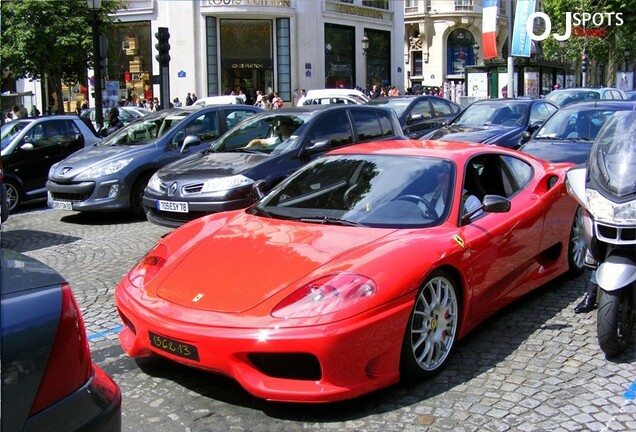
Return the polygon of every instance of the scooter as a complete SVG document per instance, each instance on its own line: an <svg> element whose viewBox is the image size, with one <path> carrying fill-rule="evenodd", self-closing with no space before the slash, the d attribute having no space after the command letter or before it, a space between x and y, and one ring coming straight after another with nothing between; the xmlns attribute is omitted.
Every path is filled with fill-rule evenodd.
<svg viewBox="0 0 636 432"><path fill-rule="evenodd" d="M626 111L614 114L605 124L599 133L592 147L587 166L572 168L566 175L567 192L583 207L583 235L591 258L585 262L595 270L595 278L598 285L597 337L601 350L609 357L618 355L624 351L630 342L634 325L636 293L636 112Z"/></svg>

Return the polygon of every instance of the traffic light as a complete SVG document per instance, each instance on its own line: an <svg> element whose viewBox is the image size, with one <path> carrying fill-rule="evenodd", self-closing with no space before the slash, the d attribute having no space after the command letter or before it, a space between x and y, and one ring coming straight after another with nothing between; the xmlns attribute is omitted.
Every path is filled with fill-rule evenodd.
<svg viewBox="0 0 636 432"><path fill-rule="evenodd" d="M587 55L585 54L582 55L581 67L581 71L583 72L587 72Z"/></svg>
<svg viewBox="0 0 636 432"><path fill-rule="evenodd" d="M157 48L158 53L155 57L161 66L168 66L170 60L169 49L170 51L169 38L170 38L169 29L164 27L159 27L157 32L155 34L155 38L159 41L155 45L156 50Z"/></svg>

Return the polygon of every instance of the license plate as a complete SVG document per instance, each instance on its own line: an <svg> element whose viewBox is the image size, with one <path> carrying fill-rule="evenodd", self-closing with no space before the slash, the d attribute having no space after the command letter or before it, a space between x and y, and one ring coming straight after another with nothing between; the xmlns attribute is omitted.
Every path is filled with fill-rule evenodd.
<svg viewBox="0 0 636 432"><path fill-rule="evenodd" d="M52 203L54 209L59 209L72 211L73 210L71 201L63 201L53 200Z"/></svg>
<svg viewBox="0 0 636 432"><path fill-rule="evenodd" d="M193 360L199 361L199 355L196 346L176 340L171 338L165 337L149 331L149 338L152 346L166 352L176 356Z"/></svg>
<svg viewBox="0 0 636 432"><path fill-rule="evenodd" d="M188 213L189 211L187 202L182 202L166 201L159 200L157 203L157 209L160 211L175 212L184 213Z"/></svg>

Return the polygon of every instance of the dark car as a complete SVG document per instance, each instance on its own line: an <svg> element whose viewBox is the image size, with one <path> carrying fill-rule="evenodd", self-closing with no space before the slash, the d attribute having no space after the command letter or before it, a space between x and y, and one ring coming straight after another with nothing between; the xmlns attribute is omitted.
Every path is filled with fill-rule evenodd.
<svg viewBox="0 0 636 432"><path fill-rule="evenodd" d="M546 95L545 100L549 101L560 107L565 106L571 103L598 100L627 100L625 93L621 90L614 88L587 88L566 88L555 90Z"/></svg>
<svg viewBox="0 0 636 432"><path fill-rule="evenodd" d="M568 105L561 108L537 130L531 138L521 146L520 150L552 162L570 162L578 164L586 163L593 143L601 128L609 118L617 111L631 111L636 110L636 101L627 101L600 100L591 102L581 102Z"/></svg>
<svg viewBox="0 0 636 432"><path fill-rule="evenodd" d="M494 99L482 100L475 102L469 106L448 124L428 134L424 135L423 139L447 141L461 141L490 144L511 148L517 148L520 143L522 133L526 131L531 132L539 128L544 121L557 111L557 107L551 103L540 99L516 99Z"/></svg>
<svg viewBox="0 0 636 432"><path fill-rule="evenodd" d="M156 170L167 164L183 157L190 152L207 148L210 142L221 136L231 127L245 118L262 111L261 108L244 105L225 105L221 106L191 107L167 109L144 117L111 134L97 146L79 151L51 168L46 186L49 193L48 205L53 208L80 211L122 211L131 210L137 217L144 217L141 201L144 187ZM187 136L197 140L197 144L189 147L183 145Z"/></svg>
<svg viewBox="0 0 636 432"><path fill-rule="evenodd" d="M58 115L54 116L19 119L2 125L1 132L1 157L4 167L4 179L9 201L9 205L11 212L22 203L31 200L46 197L46 190L45 185L50 167L80 149L98 143L101 139L88 119L72 115Z"/></svg>
<svg viewBox="0 0 636 432"><path fill-rule="evenodd" d="M139 118L152 113L152 111L144 108L120 106L122 107L118 107L119 113L119 118L124 125L131 123ZM80 115L89 119L95 128L97 128L95 120L95 108L88 108L83 110L82 110ZM104 127L108 127L108 114L109 108L104 108L103 111Z"/></svg>
<svg viewBox="0 0 636 432"><path fill-rule="evenodd" d="M9 210L9 205L6 187L5 188L4 181L4 176L3 171L2 162L0 159L0 222L4 222L8 219L10 211Z"/></svg>
<svg viewBox="0 0 636 432"><path fill-rule="evenodd" d="M445 99L435 96L428 95L412 96L396 96L379 98L373 99L368 102L369 105L379 105L391 108L396 111L405 135L410 138L417 139L423 135L432 131L444 125L457 116L462 109L460 105Z"/></svg>
<svg viewBox="0 0 636 432"><path fill-rule="evenodd" d="M164 226L175 227L203 215L223 211L244 208L253 203L257 197L253 191L256 181L263 180L259 190L266 191L308 162L330 150L361 142L393 138L402 138L403 134L395 111L379 106L337 104L333 105L315 105L269 111L250 118L223 136L207 150L171 164L158 171L149 182L144 195L143 201L148 219L152 222ZM286 123L291 123L291 131L285 130L284 134L291 134L285 140L278 137Z"/></svg>
<svg viewBox="0 0 636 432"><path fill-rule="evenodd" d="M62 276L40 262L16 252L3 249L1 255L0 289L1 295L1 390L2 398L1 431L6 432L31 431L74 431L113 432L121 430L121 391L117 384L102 370L92 362L87 335L80 310L69 285Z"/></svg>

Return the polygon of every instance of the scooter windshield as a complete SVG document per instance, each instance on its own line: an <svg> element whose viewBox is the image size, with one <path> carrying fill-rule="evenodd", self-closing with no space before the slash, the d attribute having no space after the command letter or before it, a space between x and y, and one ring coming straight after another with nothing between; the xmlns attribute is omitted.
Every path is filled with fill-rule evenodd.
<svg viewBox="0 0 636 432"><path fill-rule="evenodd" d="M588 164L589 180L601 189L613 196L620 197L625 197L636 193L636 111L622 111L616 113L608 120L599 133L592 147Z"/></svg>

